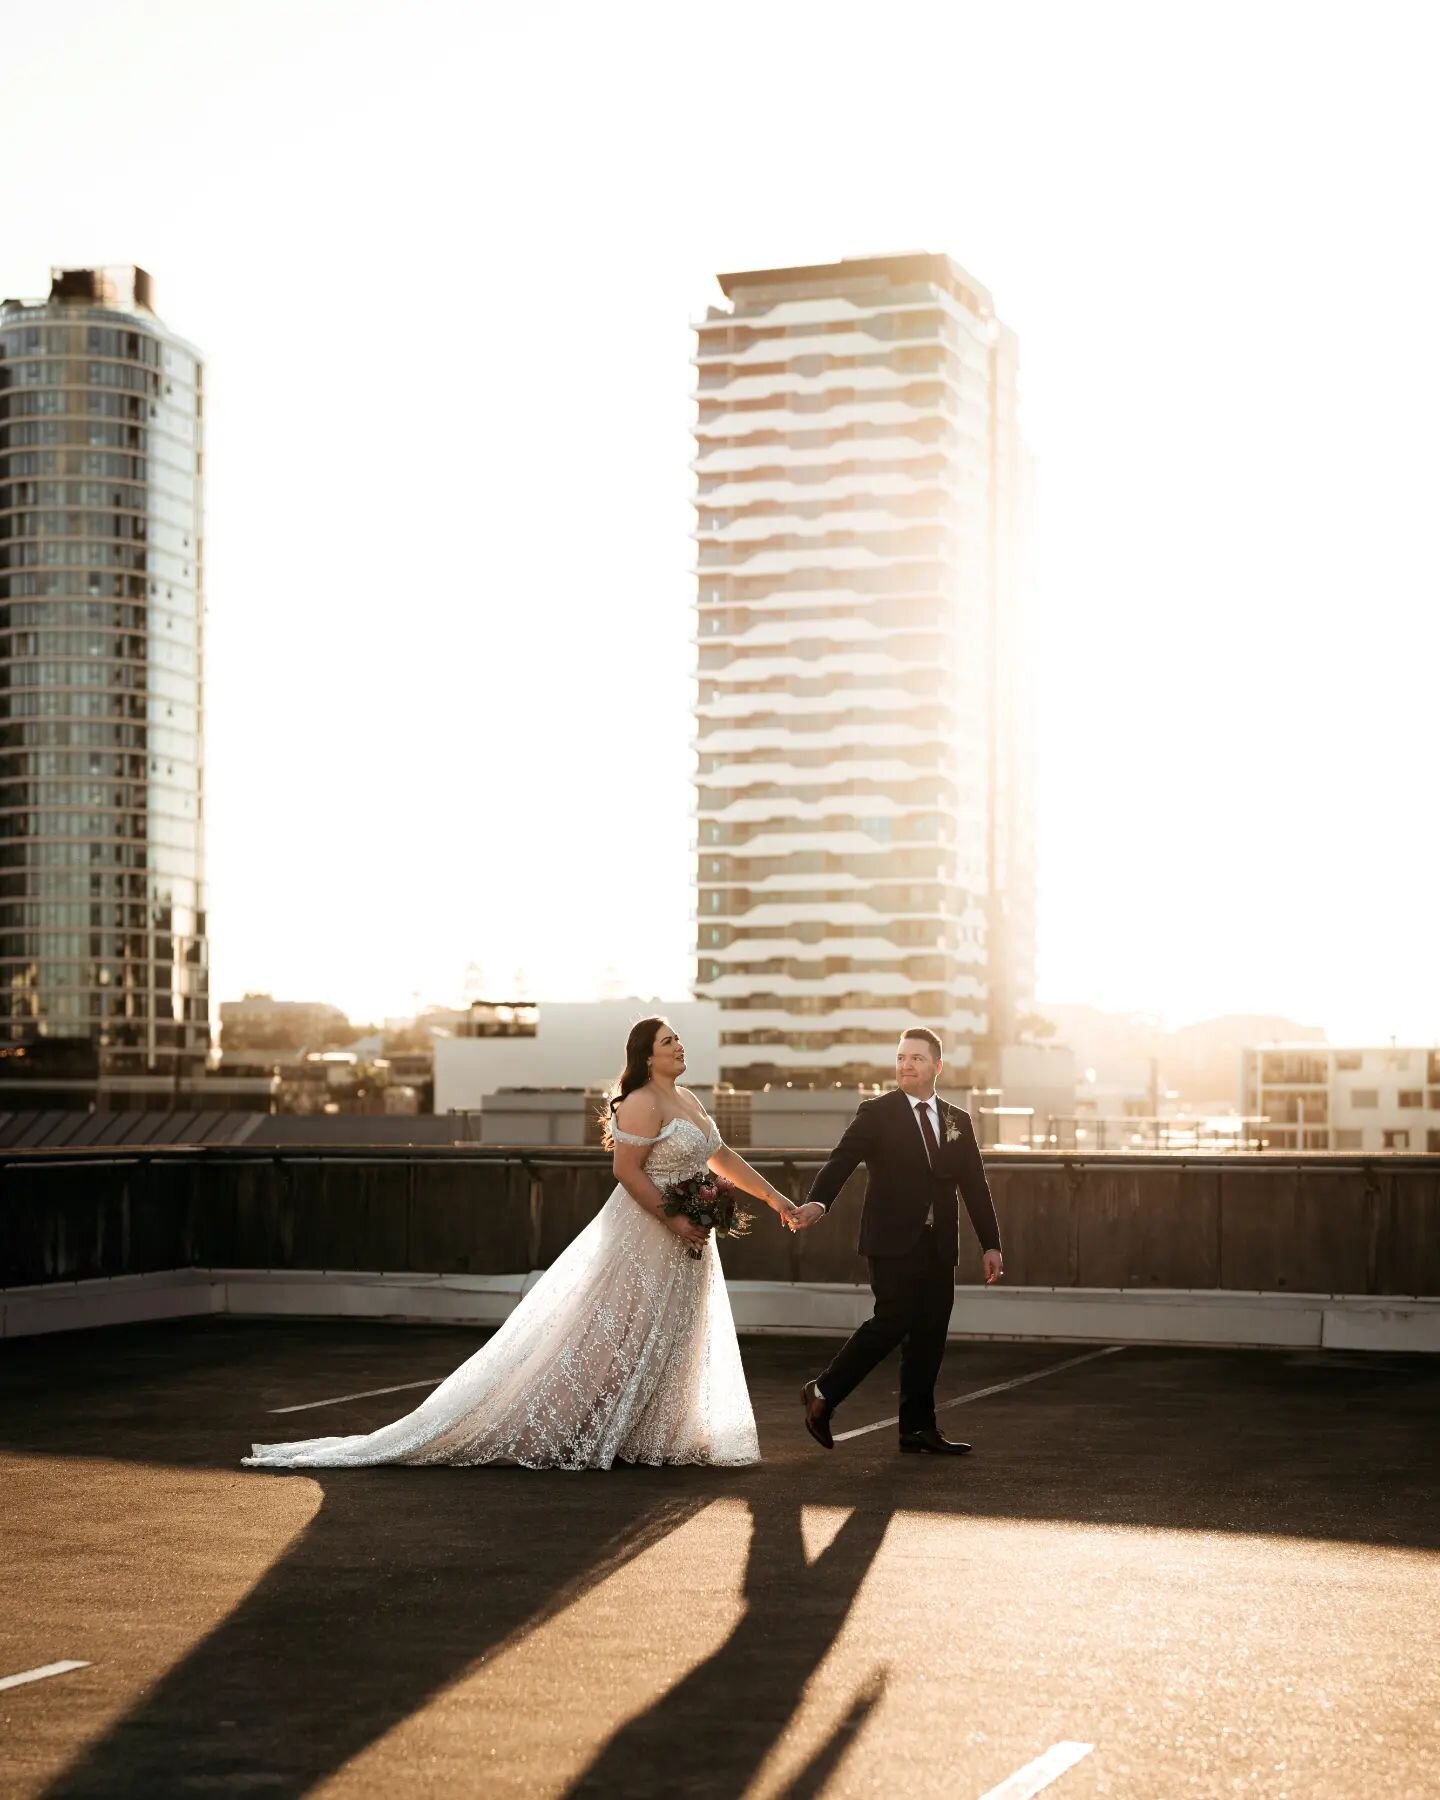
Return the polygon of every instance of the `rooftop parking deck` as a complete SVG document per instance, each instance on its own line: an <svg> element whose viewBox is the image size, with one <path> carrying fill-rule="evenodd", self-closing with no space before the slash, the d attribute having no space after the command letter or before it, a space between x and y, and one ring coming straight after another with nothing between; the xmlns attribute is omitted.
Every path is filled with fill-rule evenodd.
<svg viewBox="0 0 1440 1800"><path fill-rule="evenodd" d="M1055 1796L1429 1796L1440 1790L1435 1620L1440 1614L1440 1359L1394 1355L989 1343L951 1345L942 1379L942 1425L976 1449L954 1462L896 1455L892 1426L859 1432L826 1456L801 1431L796 1390L829 1354L824 1340L764 1338L743 1343L765 1460L748 1471L628 1469L581 1475L450 1469L268 1475L237 1466L253 1439L370 1429L404 1409L481 1341L473 1329L215 1319L18 1339L0 1351L1 1678L68 1661L85 1666L0 1690L1 1789L7 1796L223 1794L431 1795L984 1796L1052 1748ZM893 1361L858 1392L837 1424L864 1428L894 1412Z"/></svg>

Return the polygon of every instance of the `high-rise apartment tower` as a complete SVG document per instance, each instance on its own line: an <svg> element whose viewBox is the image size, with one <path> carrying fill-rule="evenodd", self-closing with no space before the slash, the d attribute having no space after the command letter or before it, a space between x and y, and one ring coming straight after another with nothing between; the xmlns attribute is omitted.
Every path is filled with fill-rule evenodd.
<svg viewBox="0 0 1440 1800"><path fill-rule="evenodd" d="M1034 913L1031 792L1017 608L1019 531L1027 480L1017 417L1017 345L982 286L944 255L911 254L721 275L727 305L711 307L697 326L698 696L698 994L722 1005L721 1077L736 1084L868 1082L891 1077L898 1032L924 1022L945 1037L949 1082L962 1086L986 1076L1032 992Z"/></svg>
<svg viewBox="0 0 1440 1800"><path fill-rule="evenodd" d="M0 1105L83 1104L108 1087L115 1102L200 1072L209 1040L203 849L202 667L203 651L202 363L195 350L166 329L154 312L150 277L137 268L55 270L48 299L0 303L0 1007Z"/></svg>

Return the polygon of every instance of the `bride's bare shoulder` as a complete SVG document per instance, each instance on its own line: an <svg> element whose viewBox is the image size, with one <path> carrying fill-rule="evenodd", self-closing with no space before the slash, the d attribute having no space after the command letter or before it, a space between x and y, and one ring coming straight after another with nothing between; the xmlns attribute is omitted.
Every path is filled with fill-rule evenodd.
<svg viewBox="0 0 1440 1800"><path fill-rule="evenodd" d="M649 1088L640 1088L627 1095L614 1110L615 1121L624 1132L636 1136L657 1136L663 1123L663 1116L657 1096Z"/></svg>

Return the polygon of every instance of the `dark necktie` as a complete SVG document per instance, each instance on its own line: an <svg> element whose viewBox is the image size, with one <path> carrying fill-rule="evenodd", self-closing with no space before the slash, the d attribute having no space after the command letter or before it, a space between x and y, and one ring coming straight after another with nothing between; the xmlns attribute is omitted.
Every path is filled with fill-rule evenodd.
<svg viewBox="0 0 1440 1800"><path fill-rule="evenodd" d="M932 1169L938 1164L939 1147L931 1121L929 1103L918 1105L916 1109L919 1117L923 1137L927 1153Z"/></svg>

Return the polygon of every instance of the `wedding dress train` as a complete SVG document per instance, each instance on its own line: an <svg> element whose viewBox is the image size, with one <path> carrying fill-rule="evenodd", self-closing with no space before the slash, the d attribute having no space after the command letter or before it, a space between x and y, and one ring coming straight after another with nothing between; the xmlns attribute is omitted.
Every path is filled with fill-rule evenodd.
<svg viewBox="0 0 1440 1800"><path fill-rule="evenodd" d="M542 1276L493 1336L409 1414L371 1433L254 1446L245 1466L274 1470L366 1467L385 1464L466 1466L491 1463L566 1469L609 1468L612 1463L742 1465L759 1461L758 1440L721 1265L713 1237L696 1260L674 1232L617 1186L601 1210ZM614 1130L617 1141L651 1145L644 1168L658 1187L702 1170L722 1142L712 1122L707 1132L688 1119L672 1119L653 1140Z"/></svg>

